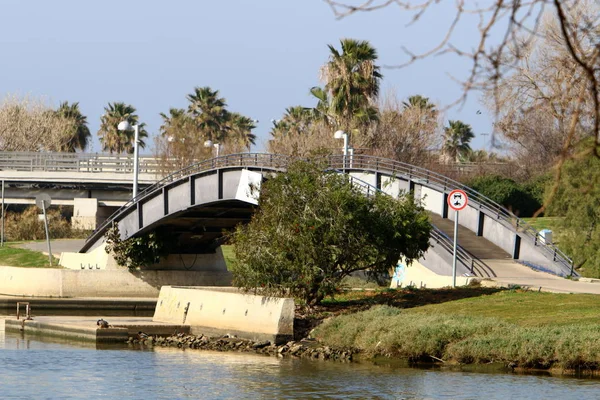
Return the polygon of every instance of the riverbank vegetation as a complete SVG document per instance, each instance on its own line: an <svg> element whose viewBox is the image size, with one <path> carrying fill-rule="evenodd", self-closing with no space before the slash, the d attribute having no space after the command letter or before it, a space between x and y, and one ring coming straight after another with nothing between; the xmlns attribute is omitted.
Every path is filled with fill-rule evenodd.
<svg viewBox="0 0 600 400"><path fill-rule="evenodd" d="M405 358L413 362L423 361L450 364L469 364L500 363L510 367L574 370L578 369L595 370L600 367L600 324L597 320L597 311L600 306L600 296L584 294L557 294L477 288L465 288L456 290L447 289L433 290L392 290L352 293L350 298L338 298L324 305L320 312L324 321L311 334L325 345L357 349L366 357L383 356L393 358Z"/></svg>

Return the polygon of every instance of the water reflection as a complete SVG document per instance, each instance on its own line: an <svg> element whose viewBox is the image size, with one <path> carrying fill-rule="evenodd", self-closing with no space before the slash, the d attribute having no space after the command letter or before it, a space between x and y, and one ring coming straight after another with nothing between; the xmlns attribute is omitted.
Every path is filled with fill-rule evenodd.
<svg viewBox="0 0 600 400"><path fill-rule="evenodd" d="M343 363L301 360L235 353L228 353L121 345L118 349L100 350L80 342L59 342L0 331L0 362L4 367L0 380L3 399L29 398L72 399L106 398L147 399L278 399L335 398L340 399L381 398L428 399L504 399L508 398L531 399L563 398L592 399L597 398L600 381L568 378L509 374L487 374L475 372L427 370L375 365L370 363Z"/></svg>

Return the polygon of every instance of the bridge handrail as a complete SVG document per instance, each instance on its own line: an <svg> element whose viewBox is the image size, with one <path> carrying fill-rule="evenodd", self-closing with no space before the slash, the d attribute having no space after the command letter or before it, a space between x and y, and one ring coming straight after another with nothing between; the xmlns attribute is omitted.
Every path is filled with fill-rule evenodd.
<svg viewBox="0 0 600 400"><path fill-rule="evenodd" d="M86 172L96 173L103 172L130 174L133 170L133 155L118 155L98 153L32 152L18 152L0 151L0 170L16 170L52 172L57 171ZM140 172L158 175L162 173L164 169L165 160L151 156L139 156L139 168Z"/></svg>
<svg viewBox="0 0 600 400"><path fill-rule="evenodd" d="M236 153L222 156L215 158L204 160L181 169L167 176L153 184L147 187L136 196L130 199L106 219L94 232L101 231L109 225L123 213L132 205L156 190L168 185L190 175L218 168L241 166L248 166L260 168L283 168L287 166L289 162L289 156L266 153Z"/></svg>
<svg viewBox="0 0 600 400"><path fill-rule="evenodd" d="M376 172L386 172L393 176L398 172L409 177L424 180L427 185L441 187L444 193L454 189L462 189L468 194L469 198L478 204L480 210L484 210L518 230L532 241L538 248L538 231L506 209L486 196L459 182L435 172L424 168L393 160L366 155L354 155L350 156L338 155L332 155L325 157L331 168L344 171L371 169ZM290 156L266 153L239 153L226 155L198 162L173 173L149 186L135 197L131 199L110 216L96 231L101 231L113 221L131 205L155 190L168 184L187 176L215 168L239 166L248 166L283 169L289 164ZM554 245L545 243L541 248L548 256L552 256L553 261L557 261L568 268L572 267L572 260L564 253Z"/></svg>
<svg viewBox="0 0 600 400"><path fill-rule="evenodd" d="M489 267L478 258L474 257L458 245L457 248L457 260L460 262L473 273L476 268L482 276L485 274L489 276ZM449 253L453 254L454 243L435 225L431 224L433 229L430 234L430 237L443 247ZM366 195L367 196L371 196L377 193L388 195L389 194L378 188L356 177L351 176L349 177L351 184L361 187ZM343 171L335 170L336 172L343 173Z"/></svg>
<svg viewBox="0 0 600 400"><path fill-rule="evenodd" d="M441 186L444 192L448 192L453 189L463 189L470 198L479 204L480 209L486 210L500 220L512 226L529 239L548 256L568 268L572 268L574 261L554 245L546 243L539 247L538 231L513 213L484 195L461 183L438 173L420 167L389 159L366 155L355 155L351 156L333 155L329 159L335 163L335 168L350 170L370 169L374 171L384 171L393 173L397 171L414 178L425 180L427 184Z"/></svg>

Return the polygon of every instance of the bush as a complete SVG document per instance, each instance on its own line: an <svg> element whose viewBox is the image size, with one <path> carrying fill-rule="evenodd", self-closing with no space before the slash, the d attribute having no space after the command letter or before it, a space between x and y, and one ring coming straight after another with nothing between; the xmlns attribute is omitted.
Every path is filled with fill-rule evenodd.
<svg viewBox="0 0 600 400"><path fill-rule="evenodd" d="M122 240L118 225L114 225L105 233L106 242L106 246L105 250L108 254L112 254L118 265L132 269L139 269L159 262L162 257L165 257L172 252L175 247L176 241L172 235L167 235L159 231L151 232L143 235Z"/></svg>
<svg viewBox="0 0 600 400"><path fill-rule="evenodd" d="M38 216L41 212L36 206L30 206L21 213L15 212L8 212L5 217L5 233L7 241L42 240L46 238L43 219L39 219ZM73 232L69 223L62 215L60 209L52 209L47 210L50 237L54 239L59 238L67 238L72 237Z"/></svg>
<svg viewBox="0 0 600 400"><path fill-rule="evenodd" d="M496 175L488 175L475 178L468 182L467 185L504 207L510 210L519 217L532 217L536 211L540 209L543 203L543 195L546 182L542 178L538 181L534 180L527 184L523 185L516 182L511 179Z"/></svg>
<svg viewBox="0 0 600 400"><path fill-rule="evenodd" d="M345 175L334 172L325 172L323 165L305 162L297 162L289 166L287 173L278 175L264 183L260 193L259 208L249 224L238 227L232 237L237 260L231 267L234 285L250 291L259 287L265 294L293 296L310 306L317 304L325 297L338 292L343 278L357 271L365 271L370 278L385 274L396 265L402 255L409 262L422 256L429 246L430 225L427 213L411 196L404 196L398 199L380 193L369 198L358 188L350 183Z"/></svg>

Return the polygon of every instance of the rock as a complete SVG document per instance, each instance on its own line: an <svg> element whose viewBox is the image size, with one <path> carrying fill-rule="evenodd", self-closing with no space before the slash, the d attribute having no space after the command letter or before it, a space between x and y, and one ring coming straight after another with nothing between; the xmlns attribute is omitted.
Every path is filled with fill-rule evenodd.
<svg viewBox="0 0 600 400"><path fill-rule="evenodd" d="M291 347L290 348L290 354L292 355L296 355L305 349L303 345L299 344L296 344Z"/></svg>
<svg viewBox="0 0 600 400"><path fill-rule="evenodd" d="M261 349L266 347L272 344L271 343L270 341L262 341L260 342L255 342L252 346L253 349Z"/></svg>

